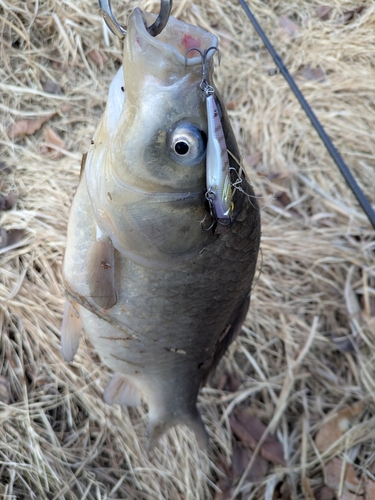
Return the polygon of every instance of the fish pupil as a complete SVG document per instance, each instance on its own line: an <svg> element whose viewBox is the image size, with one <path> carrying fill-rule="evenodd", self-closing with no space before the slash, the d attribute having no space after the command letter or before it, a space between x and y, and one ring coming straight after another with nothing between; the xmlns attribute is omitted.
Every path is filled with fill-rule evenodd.
<svg viewBox="0 0 375 500"><path fill-rule="evenodd" d="M188 153L189 149L189 145L184 141L178 141L175 145L175 152L180 155L185 155Z"/></svg>

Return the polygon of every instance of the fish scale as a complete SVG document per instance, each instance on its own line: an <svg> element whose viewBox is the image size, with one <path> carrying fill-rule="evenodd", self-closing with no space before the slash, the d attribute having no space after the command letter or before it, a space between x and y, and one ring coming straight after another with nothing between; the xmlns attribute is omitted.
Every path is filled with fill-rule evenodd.
<svg viewBox="0 0 375 500"><path fill-rule="evenodd" d="M206 442L206 432L196 406L199 389L239 332L247 312L252 283L256 267L260 236L259 210L251 186L234 158L240 154L219 93L214 92L222 110L222 133L231 156L229 160L233 184L241 178L241 189L233 188L231 220L229 225L212 224L210 231L204 231L205 220L210 218L210 208L205 198L205 156L199 152L204 145L203 135L208 133L205 100L200 89L200 61L198 57L184 61L184 47L173 45L186 38L175 36L178 31L209 47L217 43L216 38L203 30L171 18L163 32L155 40L146 31L142 12L137 8L129 19L124 51L124 69L120 69L110 88L107 107L82 166L80 181L73 201L68 227L68 242L64 260L63 271L69 302L65 310L62 331L63 354L68 361L72 359L78 347L79 324L83 328L104 361L115 373L104 392L105 401L135 406L146 400L149 411L149 434L152 446L169 427L179 424L187 424L202 442ZM190 139L198 155L190 162L170 150L168 141L182 127L182 137ZM177 104L179 87L184 99ZM133 80L139 78L138 92ZM156 54L162 62L155 61Z"/></svg>

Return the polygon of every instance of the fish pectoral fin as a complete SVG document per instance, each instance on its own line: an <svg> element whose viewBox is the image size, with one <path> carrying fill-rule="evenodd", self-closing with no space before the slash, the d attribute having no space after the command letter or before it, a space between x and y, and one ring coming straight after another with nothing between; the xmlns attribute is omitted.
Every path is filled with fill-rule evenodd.
<svg viewBox="0 0 375 500"><path fill-rule="evenodd" d="M139 406L141 403L141 393L131 380L125 376L117 372L116 372L111 379L106 387L104 391L103 398L106 403L111 405L113 404L117 404L129 406Z"/></svg>
<svg viewBox="0 0 375 500"><path fill-rule="evenodd" d="M207 448L208 444L208 434L205 426L197 409L191 413L169 418L168 417L162 418L154 416L150 410L149 414L148 429L148 434L150 442L149 447L151 451L155 446L161 436L171 428L177 425L185 425L194 432L197 440L202 447Z"/></svg>
<svg viewBox="0 0 375 500"><path fill-rule="evenodd" d="M115 286L115 250L110 237L100 239L96 239L93 244L89 252L88 267L88 281L91 298L103 309L109 309L115 305L117 301Z"/></svg>
<svg viewBox="0 0 375 500"><path fill-rule="evenodd" d="M66 300L64 308L62 325L61 332L61 340L62 352L64 359L68 362L72 361L79 347L80 336L82 329L82 323L78 311L78 307L76 303L72 301Z"/></svg>

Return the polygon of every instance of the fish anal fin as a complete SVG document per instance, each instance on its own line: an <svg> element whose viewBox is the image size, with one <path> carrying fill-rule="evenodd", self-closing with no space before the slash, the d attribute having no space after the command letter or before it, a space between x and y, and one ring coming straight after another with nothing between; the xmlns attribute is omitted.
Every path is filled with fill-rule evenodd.
<svg viewBox="0 0 375 500"><path fill-rule="evenodd" d="M93 244L89 252L88 267L88 282L91 296L95 303L104 309L109 309L115 305L117 301L115 286L115 258L114 254L115 250L110 238L107 237L102 239L96 239Z"/></svg>
<svg viewBox="0 0 375 500"><path fill-rule="evenodd" d="M161 436L171 428L177 425L186 425L189 429L193 431L199 444L204 448L207 448L209 439L207 431L205 426L197 409L191 412L192 413L170 418L157 417L152 415L152 412L149 413L148 429L149 443L149 447L150 451L154 448Z"/></svg>
<svg viewBox="0 0 375 500"><path fill-rule="evenodd" d="M104 391L103 397L104 401L108 404L117 404L129 406L139 406L141 403L141 393L131 380L125 376L117 372L113 376L106 387Z"/></svg>
<svg viewBox="0 0 375 500"><path fill-rule="evenodd" d="M78 313L77 304L68 300L66 300L64 308L62 325L61 332L61 340L62 352L64 359L68 362L72 361L79 347L80 336L82 329L82 323Z"/></svg>

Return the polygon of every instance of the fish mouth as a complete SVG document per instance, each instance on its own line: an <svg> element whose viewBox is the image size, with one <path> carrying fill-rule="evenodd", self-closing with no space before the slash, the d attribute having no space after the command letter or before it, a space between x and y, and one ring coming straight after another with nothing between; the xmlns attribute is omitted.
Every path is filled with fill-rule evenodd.
<svg viewBox="0 0 375 500"><path fill-rule="evenodd" d="M195 191L171 192L147 190L125 182L116 174L116 172L112 171L111 174L114 181L122 190L126 190L145 197L152 198L157 198L161 202L165 202L183 200L194 198L201 198L203 191Z"/></svg>
<svg viewBox="0 0 375 500"><path fill-rule="evenodd" d="M203 52L211 47L217 48L218 42L217 36L203 29L178 20L172 16L170 16L167 24L161 33L156 37L151 36L146 29L146 25L150 25L156 19L157 15L146 12L143 12L140 8L136 8L130 16L128 26L128 38L134 29L135 35L133 40L140 50L144 50L148 46L158 50L164 59L167 53L173 59L175 64L186 68L188 66L199 66L199 71L201 71L202 63L201 55L192 50L187 54L188 50L195 48ZM208 52L207 61L212 58L215 50Z"/></svg>

